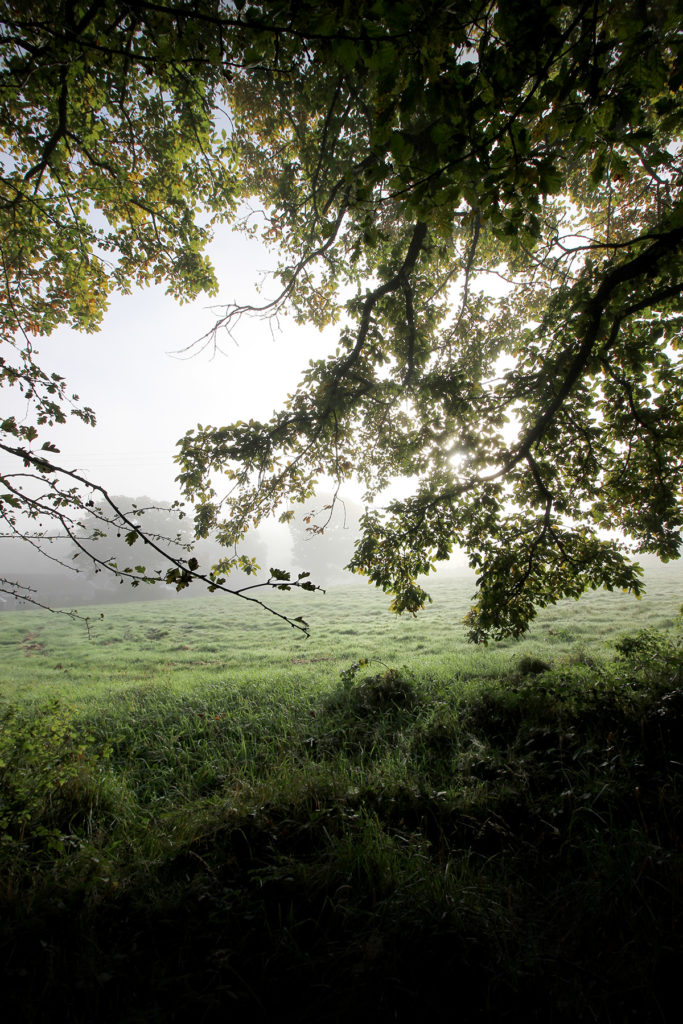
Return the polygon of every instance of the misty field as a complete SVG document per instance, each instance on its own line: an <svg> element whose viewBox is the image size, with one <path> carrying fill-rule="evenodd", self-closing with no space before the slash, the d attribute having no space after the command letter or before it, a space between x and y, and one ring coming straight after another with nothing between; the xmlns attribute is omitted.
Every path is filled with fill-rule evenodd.
<svg viewBox="0 0 683 1024"><path fill-rule="evenodd" d="M476 648L466 642L462 620L475 587L470 575L436 579L429 587L434 602L415 618L389 613L387 597L373 588L360 585L335 587L325 594L264 593L263 598L292 617L302 614L312 627L309 640L264 611L243 601L219 595L180 601L153 601L82 609L90 617L90 633L80 621L44 611L7 612L0 616L0 698L39 698L59 693L72 698L145 683L158 683L181 689L206 683L230 686L236 682L291 684L307 688L338 679L340 671L362 658L370 659L369 671L401 666L453 680L510 672L522 657L538 657L552 664L610 657L613 640L621 633L647 628L667 628L674 624L683 596L683 568L674 563L647 571L647 593L640 599L618 592L597 591L540 611L527 637Z"/></svg>
<svg viewBox="0 0 683 1024"><path fill-rule="evenodd" d="M683 655L681 570L674 565L650 573L647 598L600 592L542 611L527 639L476 649L465 644L462 623L473 581L436 580L433 605L416 619L394 619L378 592L349 586L323 595L274 595L289 614L306 614L314 633L308 641L243 603L206 598L90 608L91 626L39 611L0 615L0 949L4 1005L13 1020L164 1024L171 1022L409 1020L443 1016L444 1004L468 1022L670 1022L675 1004L668 992L683 957Z"/></svg>

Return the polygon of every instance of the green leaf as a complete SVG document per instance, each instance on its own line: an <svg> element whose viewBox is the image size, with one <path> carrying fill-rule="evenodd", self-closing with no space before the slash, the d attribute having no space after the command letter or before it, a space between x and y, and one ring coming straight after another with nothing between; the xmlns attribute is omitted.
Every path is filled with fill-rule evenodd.
<svg viewBox="0 0 683 1024"><path fill-rule="evenodd" d="M600 183L605 176L607 167L607 154L604 150L600 150L591 164L590 173L590 179L595 186Z"/></svg>
<svg viewBox="0 0 683 1024"><path fill-rule="evenodd" d="M389 141L389 148L393 158L399 164L407 164L413 155L414 149L412 142L405 137L405 135L399 132L393 132Z"/></svg>
<svg viewBox="0 0 683 1024"><path fill-rule="evenodd" d="M542 164L539 168L539 186L541 193L549 195L555 195L560 193L564 186L564 179L558 169L549 164Z"/></svg>
<svg viewBox="0 0 683 1024"><path fill-rule="evenodd" d="M359 57L359 53L356 44L351 40L345 39L334 42L333 49L333 53L336 60L345 70L349 71L353 70Z"/></svg>

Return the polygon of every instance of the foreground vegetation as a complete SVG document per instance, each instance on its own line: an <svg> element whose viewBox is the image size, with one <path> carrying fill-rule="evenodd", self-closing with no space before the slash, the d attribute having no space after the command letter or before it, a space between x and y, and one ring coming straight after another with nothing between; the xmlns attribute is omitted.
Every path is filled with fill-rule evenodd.
<svg viewBox="0 0 683 1024"><path fill-rule="evenodd" d="M683 954L683 632L664 586L649 611L670 628L636 628L607 649L595 605L564 607L522 647L452 655L448 674L442 651L423 661L416 634L373 635L369 604L359 613L371 623L362 642L374 657L380 645L406 655L405 667L361 661L350 632L327 644L329 662L307 644L260 652L243 637L245 663L192 676L186 662L152 676L153 653L179 628L178 605L143 609L139 630L168 632L143 648L139 636L111 644L118 608L105 618L78 679L63 636L62 674L32 690L7 658L15 698L3 702L0 738L0 960L5 978L2 1001L14 1020L131 1021L257 1019L312 1021L423 1019L446 1004L469 1021L533 1020L666 1021L674 1018L668 992ZM18 644L18 655L37 675L56 653L46 645L48 622L25 614L0 619L5 640L21 621L43 651ZM186 656L199 654L194 629L210 620L204 604L186 603ZM95 686L97 643L102 643L112 671L104 689ZM125 646L139 658L125 676L114 652ZM348 592L334 599L354 606L363 599ZM579 629L593 623L592 647ZM432 647L429 628L419 642Z"/></svg>

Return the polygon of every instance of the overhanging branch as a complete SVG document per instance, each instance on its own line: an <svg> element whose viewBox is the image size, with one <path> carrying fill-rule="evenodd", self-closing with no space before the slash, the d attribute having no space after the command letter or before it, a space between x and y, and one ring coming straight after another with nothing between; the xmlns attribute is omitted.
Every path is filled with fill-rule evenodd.
<svg viewBox="0 0 683 1024"><path fill-rule="evenodd" d="M133 532L148 546L178 571L184 581L199 581L212 591L218 590L257 605L288 624L308 638L310 634L309 626L302 617L293 618L278 611L258 598L245 592L260 588L267 588L271 590L298 588L303 589L322 589L311 585L304 587L300 581L273 580L238 588L230 588L218 579L190 567L188 561L173 556L142 530L129 515L123 512L106 489L74 471L56 465L41 455L37 455L27 450L0 443L0 450L23 460L24 464L32 466L41 474L51 473L60 474L93 492L98 493L120 522ZM111 566L99 560L88 551L88 555L118 577L136 579L140 582L164 582L163 578L156 580L151 577L115 569ZM47 509L44 513L58 519L64 524L63 519L58 510ZM73 534L67 530L72 540L78 542Z"/></svg>

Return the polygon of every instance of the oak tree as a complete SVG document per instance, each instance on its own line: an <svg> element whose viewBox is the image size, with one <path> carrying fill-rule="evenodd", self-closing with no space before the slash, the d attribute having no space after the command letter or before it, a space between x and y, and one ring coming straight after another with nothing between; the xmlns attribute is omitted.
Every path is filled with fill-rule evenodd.
<svg viewBox="0 0 683 1024"><path fill-rule="evenodd" d="M188 430L178 451L179 481L195 505L198 536L214 530L231 546L262 520L312 496L320 476L364 482L368 504L351 567L393 595L394 610L416 612L429 597L418 579L459 544L478 573L477 594L467 622L472 640L521 634L542 605L599 585L641 591L637 552L678 557L682 526L683 408L680 338L683 288L681 178L683 39L679 6L640 0L441 2L275 0L271 2L1 3L0 128L3 134L2 231L4 338L18 356L1 364L2 383L28 389L36 412L35 426L5 420L3 446L48 484L40 512L66 516L83 481L59 486L51 449L39 447L39 429L65 415L66 383L43 375L33 357L34 339L62 322L94 330L111 291L159 277L180 298L216 286L202 253L212 218L235 219L279 252L278 291L261 308L228 305L204 345L247 315L280 316L336 329L336 350L309 365L297 389L270 420ZM383 508L370 504L397 475L415 480L414 495ZM34 509L11 477L1 507L5 516ZM219 471L233 483L228 499L218 499L212 482ZM231 122L223 138L218 110L227 110Z"/></svg>

